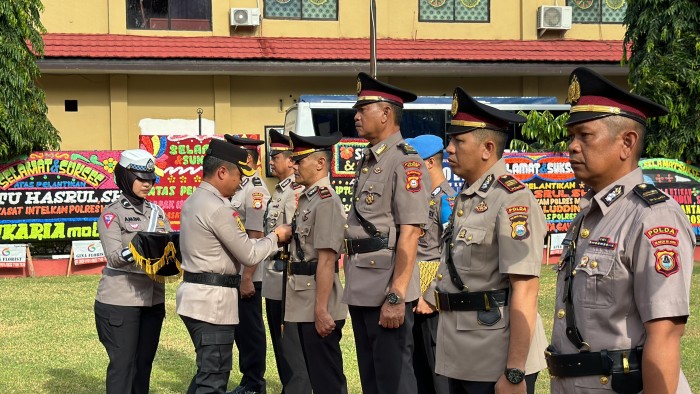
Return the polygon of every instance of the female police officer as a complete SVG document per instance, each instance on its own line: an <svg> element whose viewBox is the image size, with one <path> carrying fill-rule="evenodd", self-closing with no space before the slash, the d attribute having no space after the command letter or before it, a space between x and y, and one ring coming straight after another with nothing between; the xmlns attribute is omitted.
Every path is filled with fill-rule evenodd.
<svg viewBox="0 0 700 394"><path fill-rule="evenodd" d="M98 221L98 229L107 261L98 287L95 304L95 318L98 335L108 354L110 360L107 370L106 393L148 393L153 359L157 349L162 323L165 316L165 294L164 285L149 278L136 263L128 246L138 231L168 232L172 229L161 208L145 199L153 186L156 176L153 156L142 149L123 151L115 171L115 181L122 194L116 202L106 206Z"/></svg>

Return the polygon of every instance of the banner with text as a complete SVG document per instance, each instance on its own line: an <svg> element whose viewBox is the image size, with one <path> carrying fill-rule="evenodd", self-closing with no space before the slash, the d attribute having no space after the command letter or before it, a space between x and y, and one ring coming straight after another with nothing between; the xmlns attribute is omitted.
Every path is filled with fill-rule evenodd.
<svg viewBox="0 0 700 394"><path fill-rule="evenodd" d="M0 268L24 268L26 263L27 252L26 247L27 249L27 244L0 244Z"/></svg>
<svg viewBox="0 0 700 394"><path fill-rule="evenodd" d="M105 206L118 198L119 192L113 180L113 172L119 158L120 151L74 151L72 152L38 152L5 164L0 164L0 241L7 242L48 241L98 238L96 221Z"/></svg>
<svg viewBox="0 0 700 394"><path fill-rule="evenodd" d="M106 259L101 242L98 240L87 240L85 241L73 241L72 244L73 261L75 265L79 265L86 264L106 262Z"/></svg>
<svg viewBox="0 0 700 394"><path fill-rule="evenodd" d="M160 178L149 194L148 200L154 202L162 208L167 216L174 231L179 230L180 222L180 213L182 205L187 198L198 186L202 179L202 162L212 136L140 135L140 148L152 154L156 159L156 166L164 171L164 176ZM256 134L233 134L237 136L255 139L261 138ZM214 138L223 139L223 136L213 136Z"/></svg>

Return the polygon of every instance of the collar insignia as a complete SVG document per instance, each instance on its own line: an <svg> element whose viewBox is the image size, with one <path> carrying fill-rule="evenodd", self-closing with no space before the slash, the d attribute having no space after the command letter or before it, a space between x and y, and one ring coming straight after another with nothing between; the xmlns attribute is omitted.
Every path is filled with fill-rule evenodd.
<svg viewBox="0 0 700 394"><path fill-rule="evenodd" d="M622 185L617 185L609 191L603 198L603 201L607 207L611 206L617 199L623 195L624 191L624 186Z"/></svg>

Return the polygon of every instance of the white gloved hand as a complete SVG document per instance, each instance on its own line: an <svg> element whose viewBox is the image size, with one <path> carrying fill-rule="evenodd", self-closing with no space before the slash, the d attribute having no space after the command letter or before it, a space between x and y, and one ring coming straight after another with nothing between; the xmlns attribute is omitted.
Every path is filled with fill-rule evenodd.
<svg viewBox="0 0 700 394"><path fill-rule="evenodd" d="M124 260L130 263L134 263L135 261L132 253L130 249L129 248L125 248L121 250L121 255Z"/></svg>

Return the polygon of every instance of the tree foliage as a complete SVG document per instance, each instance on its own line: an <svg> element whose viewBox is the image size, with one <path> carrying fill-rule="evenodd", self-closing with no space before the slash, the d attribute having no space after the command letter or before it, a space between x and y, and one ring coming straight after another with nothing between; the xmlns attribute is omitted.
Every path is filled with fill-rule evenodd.
<svg viewBox="0 0 700 394"><path fill-rule="evenodd" d="M630 67L629 82L634 92L669 107L670 115L648 121L646 154L650 157L666 157L693 163L700 163L700 4L695 0L636 0L629 1L624 23L628 26L624 41L625 48L630 48L631 54L628 62Z"/></svg>
<svg viewBox="0 0 700 394"><path fill-rule="evenodd" d="M569 113L564 113L556 117L548 111L540 112L533 110L526 114L522 111L519 111L519 115L526 117L527 121L523 125L521 131L522 136L529 142L516 139L511 140L510 145L511 150L530 152L562 152L567 150L567 130L565 124L569 117Z"/></svg>
<svg viewBox="0 0 700 394"><path fill-rule="evenodd" d="M60 140L58 132L48 119L44 91L37 86L37 80L40 74L36 59L43 55L43 40L41 35L45 30L40 20L40 11L44 9L40 0L0 0L0 161L4 161L19 154L27 154L32 151L58 148Z"/></svg>

